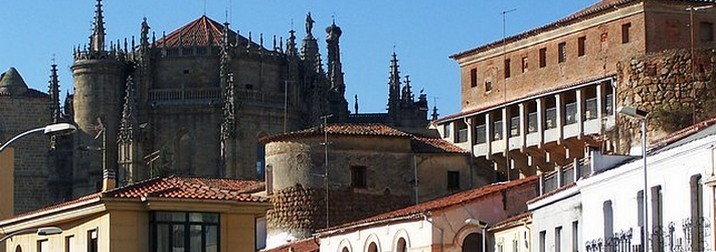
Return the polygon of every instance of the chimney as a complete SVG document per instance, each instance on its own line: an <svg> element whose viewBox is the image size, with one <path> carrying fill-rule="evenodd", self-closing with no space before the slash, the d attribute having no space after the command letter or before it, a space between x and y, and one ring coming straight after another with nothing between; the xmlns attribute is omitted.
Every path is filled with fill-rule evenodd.
<svg viewBox="0 0 716 252"><path fill-rule="evenodd" d="M113 170L105 169L103 173L102 188L102 192L104 192L115 188L116 186L116 174Z"/></svg>

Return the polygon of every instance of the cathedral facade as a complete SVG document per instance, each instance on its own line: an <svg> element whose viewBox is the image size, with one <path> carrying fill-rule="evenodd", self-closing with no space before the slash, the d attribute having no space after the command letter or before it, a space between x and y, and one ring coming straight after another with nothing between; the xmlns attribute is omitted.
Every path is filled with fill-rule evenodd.
<svg viewBox="0 0 716 252"><path fill-rule="evenodd" d="M324 64L310 13L306 16L304 37L300 40L292 29L286 39L253 34L242 35L231 29L229 23L219 23L204 15L171 32L158 34L152 30L146 18L140 23L140 36L118 41L109 41L106 37L103 6L98 0L89 44L73 49L74 61L72 68L74 93L68 95L62 111L59 99L50 99L52 122L71 122L78 126L77 134L51 139L52 148L48 155L50 172L64 176L49 176L52 194L50 202L74 198L100 189L102 176L115 176L121 185L157 176L184 175L211 177L263 179L264 147L258 140L264 136L295 131L325 123L385 123L392 126L418 129L427 127L428 106L425 93L414 98L409 79L400 80L396 54L392 57L387 112L364 114L350 113L346 99L339 42L342 31L334 22L325 29L326 55ZM59 80L50 81L50 97L59 97ZM33 209L15 209L19 212Z"/></svg>

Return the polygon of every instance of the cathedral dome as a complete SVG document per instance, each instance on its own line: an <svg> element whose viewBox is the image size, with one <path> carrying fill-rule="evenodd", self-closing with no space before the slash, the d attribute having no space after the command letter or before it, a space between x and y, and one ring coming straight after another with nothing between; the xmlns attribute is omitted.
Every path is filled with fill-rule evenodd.
<svg viewBox="0 0 716 252"><path fill-rule="evenodd" d="M5 73L0 74L0 96L16 96L23 95L28 89L27 85L23 79L14 67L10 67Z"/></svg>

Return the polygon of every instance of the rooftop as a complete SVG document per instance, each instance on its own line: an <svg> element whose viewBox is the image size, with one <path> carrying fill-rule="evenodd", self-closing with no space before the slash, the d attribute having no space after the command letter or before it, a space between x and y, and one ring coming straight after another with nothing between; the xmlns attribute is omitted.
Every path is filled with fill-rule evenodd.
<svg viewBox="0 0 716 252"><path fill-rule="evenodd" d="M367 225L367 226L379 223L383 221L388 221L398 219L419 219L425 216L430 216L433 211L442 209L468 202L478 200L491 195L496 194L511 188L535 182L539 179L537 175L522 179L506 182L499 182L478 188L456 193L448 196L424 202L408 207L392 211L357 221L321 230L319 232L324 233L336 230L348 229L354 227Z"/></svg>
<svg viewBox="0 0 716 252"><path fill-rule="evenodd" d="M179 47L204 46L214 45L216 46L220 45L224 34L224 24L215 21L204 15L171 32L157 41L157 45L165 47L170 47L174 48ZM237 39L239 40L238 46L245 46L250 42L246 38L229 29L229 39L231 43L235 44ZM258 44L252 43L252 47L259 48Z"/></svg>

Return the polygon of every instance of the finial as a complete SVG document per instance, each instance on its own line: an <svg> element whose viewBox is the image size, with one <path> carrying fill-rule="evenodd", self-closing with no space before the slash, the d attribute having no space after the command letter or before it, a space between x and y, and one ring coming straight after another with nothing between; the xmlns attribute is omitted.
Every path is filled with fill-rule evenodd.
<svg viewBox="0 0 716 252"><path fill-rule="evenodd" d="M260 33L260 47L263 48L263 41L264 43L263 38L263 33Z"/></svg>
<svg viewBox="0 0 716 252"><path fill-rule="evenodd" d="M283 51L283 37L279 37L279 48L282 53Z"/></svg>
<svg viewBox="0 0 716 252"><path fill-rule="evenodd" d="M355 110L355 114L358 114L359 113L358 110L359 109L358 96L359 95L355 94L355 102L354 106Z"/></svg>
<svg viewBox="0 0 716 252"><path fill-rule="evenodd" d="M272 46L273 50L276 50L277 48L276 39L276 35L273 35L272 44L273 44Z"/></svg>
<svg viewBox="0 0 716 252"><path fill-rule="evenodd" d="M252 32L249 32L248 35L248 39L247 48L251 48L252 40Z"/></svg>
<svg viewBox="0 0 716 252"><path fill-rule="evenodd" d="M103 16L102 4L102 0L97 0L94 22L93 27L93 32L91 38L91 47L92 51L97 52L104 51L105 41L105 30Z"/></svg>

